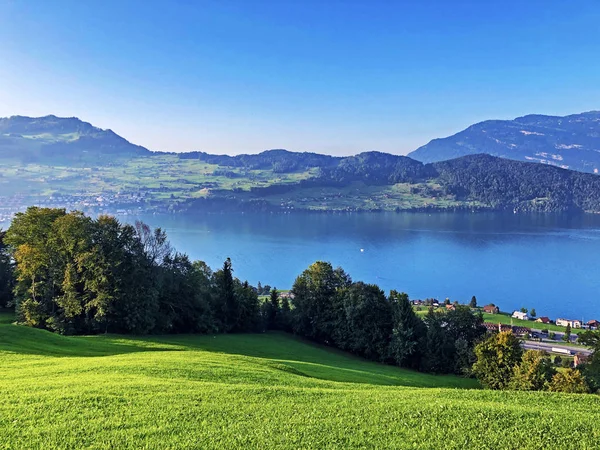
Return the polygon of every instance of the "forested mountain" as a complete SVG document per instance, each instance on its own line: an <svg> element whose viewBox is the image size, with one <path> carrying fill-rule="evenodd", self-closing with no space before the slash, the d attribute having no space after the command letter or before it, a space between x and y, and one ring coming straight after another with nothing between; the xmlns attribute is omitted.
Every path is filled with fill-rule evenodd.
<svg viewBox="0 0 600 450"><path fill-rule="evenodd" d="M149 155L150 151L143 147L133 144L116 134L111 130L104 130L82 121L77 118L62 118L52 115L36 118L20 116L14 116L7 118L0 118L0 159L19 161L25 163L33 162L66 163L109 161L113 158L129 157Z"/></svg>
<svg viewBox="0 0 600 450"><path fill-rule="evenodd" d="M243 154L234 156L226 155L214 155L203 152L190 152L178 154L179 158L186 159L199 160L211 164L238 168L244 168L252 170L261 169L265 169L272 170L276 173L294 172L317 167L323 168L334 167L344 158L320 154L304 152L306 153L291 152L284 149L274 149L272 150L267 150L258 154Z"/></svg>
<svg viewBox="0 0 600 450"><path fill-rule="evenodd" d="M431 164L437 174L436 180L446 188L447 192L455 195L460 199L473 199L488 205L494 209L513 209L519 211L537 211L541 212L558 211L587 211L600 212L600 176L573 171L545 165L509 160L486 155L472 155L451 160Z"/></svg>
<svg viewBox="0 0 600 450"><path fill-rule="evenodd" d="M179 154L155 153L130 143L109 130L102 130L78 119L49 116L37 119L17 116L0 120L0 206L6 207L5 218L24 205L39 204L107 212L131 210L150 212L181 211L266 211L317 210L321 211L478 210L494 210L554 212L600 212L600 178L597 174L577 172L545 164L537 164L522 151L551 143L557 150L554 161L565 162L574 155L600 155L593 147L600 144L600 113L587 113L565 118L528 116L512 121L494 121L473 125L446 156L475 151L480 147L473 142L494 142L499 153L501 148L509 148L514 153L502 153L507 159L484 154L469 155L441 162L423 163L414 158L371 151L346 157L275 150L249 155L227 156L196 152ZM418 156L432 154L426 147L412 154ZM525 161L517 161L522 155Z"/></svg>
<svg viewBox="0 0 600 450"><path fill-rule="evenodd" d="M410 157L426 163L446 160L472 154L486 154L516 160L539 162L560 167L589 172L598 172L600 168L600 111L592 111L563 117L539 115L529 115L511 120L489 120L475 124L452 136L436 139L410 153Z"/></svg>

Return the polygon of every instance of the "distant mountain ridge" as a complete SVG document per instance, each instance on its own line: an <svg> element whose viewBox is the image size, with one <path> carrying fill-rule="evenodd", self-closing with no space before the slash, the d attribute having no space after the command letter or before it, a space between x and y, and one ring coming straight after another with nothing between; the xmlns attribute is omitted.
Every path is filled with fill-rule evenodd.
<svg viewBox="0 0 600 450"><path fill-rule="evenodd" d="M52 115L42 117L13 116L6 118L0 118L0 158L17 160L24 162L46 162L53 160L60 162L81 162L103 160L114 158L140 156L152 154L148 149L131 143L111 130L103 130L77 118L62 118Z"/></svg>
<svg viewBox="0 0 600 450"><path fill-rule="evenodd" d="M578 114L564 116L528 115L511 120L488 120L475 124L456 134L445 138L438 138L412 152L407 156L426 163L447 160L463 156L483 153L508 159L537 162L569 169L595 173L600 172L600 111L591 111Z"/></svg>

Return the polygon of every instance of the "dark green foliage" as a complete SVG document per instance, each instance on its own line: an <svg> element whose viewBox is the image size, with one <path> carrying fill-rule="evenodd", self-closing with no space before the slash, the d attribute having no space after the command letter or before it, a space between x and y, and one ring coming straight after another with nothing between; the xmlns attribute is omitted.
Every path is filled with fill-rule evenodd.
<svg viewBox="0 0 600 450"><path fill-rule="evenodd" d="M471 300L469 304L470 308L476 308L477 306L477 301L476 296L472 296Z"/></svg>
<svg viewBox="0 0 600 450"><path fill-rule="evenodd" d="M393 316L393 325L392 336L389 349L389 357L399 365L412 368L419 368L423 354L423 349L425 345L425 337L427 330L422 320L416 316L408 297L407 293L402 293L392 290L389 296L389 300Z"/></svg>
<svg viewBox="0 0 600 450"><path fill-rule="evenodd" d="M558 355L556 355L553 361L556 366L561 366L563 361L561 357Z"/></svg>
<svg viewBox="0 0 600 450"><path fill-rule="evenodd" d="M571 330L571 325L568 323L566 327L565 331L562 337L562 340L566 342L570 342Z"/></svg>
<svg viewBox="0 0 600 450"><path fill-rule="evenodd" d="M14 281L13 268L8 249L4 241L5 232L0 229L0 308L4 308L12 306L13 295L12 292L14 285Z"/></svg>
<svg viewBox="0 0 600 450"><path fill-rule="evenodd" d="M232 266L230 258L227 258L223 265L223 268L215 273L216 287L217 294L215 298L215 316L219 329L224 332L228 332L235 329L240 318L240 305L236 297Z"/></svg>
<svg viewBox="0 0 600 450"><path fill-rule="evenodd" d="M357 282L342 290L340 303L341 309L334 332L334 341L337 347L369 359L383 361L387 358L389 339L393 328L391 307L383 292L378 286Z"/></svg>
<svg viewBox="0 0 600 450"><path fill-rule="evenodd" d="M162 333L178 332L189 333L207 333L217 331L215 326L211 308L214 293L214 283L211 270L205 263L198 261L192 263L186 255L177 253L164 259L160 281L159 310L156 330Z"/></svg>
<svg viewBox="0 0 600 450"><path fill-rule="evenodd" d="M588 358L587 362L580 367L578 366L584 376L589 388L594 392L600 392L600 331L596 330L592 331L588 330L583 332L578 335L578 343L588 346L592 348L592 353Z"/></svg>
<svg viewBox="0 0 600 450"><path fill-rule="evenodd" d="M532 212L587 211L600 211L600 176L567 170L546 165L508 160L486 155L472 155L432 164L438 174L438 180L446 189L448 193L456 195L458 199L468 199L477 200L489 205L493 208Z"/></svg>
<svg viewBox="0 0 600 450"><path fill-rule="evenodd" d="M287 295L281 299L280 304L280 308L278 316L277 324L279 329L285 331L290 332L292 331L291 324L291 320L292 322L290 303Z"/></svg>
<svg viewBox="0 0 600 450"><path fill-rule="evenodd" d="M329 262L318 261L309 266L295 281L292 290L294 296L293 305L293 329L295 333L322 343L333 343L334 331L341 314L341 291L351 285L350 277L340 268L334 269Z"/></svg>
<svg viewBox="0 0 600 450"><path fill-rule="evenodd" d="M435 312L431 306L425 318L425 322L427 329L425 344L426 349L425 356L422 361L422 370L434 373L445 373L452 372L454 368L454 353L455 351L454 344L449 338L444 329L445 321L445 314L442 312Z"/></svg>
<svg viewBox="0 0 600 450"><path fill-rule="evenodd" d="M279 314L279 294L275 287L270 292L269 300L265 303L266 309L266 313L267 329L275 329L279 328L278 326Z"/></svg>
<svg viewBox="0 0 600 450"><path fill-rule="evenodd" d="M67 213L60 209L32 208L17 215L3 240L16 262L15 303L19 320L29 325L68 334L96 333L101 332L131 333L232 332L257 330L259 321L258 298L254 288L233 278L230 259L226 261L222 270L215 274L202 262L191 262L187 256L172 252L165 233L161 229L152 230L140 221L134 226L121 224L114 217L102 216L94 220L78 212Z"/></svg>

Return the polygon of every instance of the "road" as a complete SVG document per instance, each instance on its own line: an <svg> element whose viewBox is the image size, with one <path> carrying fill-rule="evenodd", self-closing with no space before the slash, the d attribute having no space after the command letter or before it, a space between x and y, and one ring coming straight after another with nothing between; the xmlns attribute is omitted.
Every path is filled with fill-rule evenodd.
<svg viewBox="0 0 600 450"><path fill-rule="evenodd" d="M577 347L571 346L564 344L558 343L552 343L533 341L529 340L525 340L523 343L523 348L530 350L543 350L551 353L551 348L558 348L565 349L571 351L575 353L580 353L587 356L593 352L589 349L584 347Z"/></svg>

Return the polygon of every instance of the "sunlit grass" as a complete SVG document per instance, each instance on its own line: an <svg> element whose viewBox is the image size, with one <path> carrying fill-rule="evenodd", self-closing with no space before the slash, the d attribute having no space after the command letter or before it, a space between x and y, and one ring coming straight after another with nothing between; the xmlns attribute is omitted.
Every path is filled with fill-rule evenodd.
<svg viewBox="0 0 600 450"><path fill-rule="evenodd" d="M433 448L594 448L600 437L600 403L597 396L483 391L474 381L451 376L432 376L370 362L278 333L247 335L126 337L118 336L66 337L10 324L12 317L0 313L0 448L157 448Z"/></svg>

